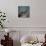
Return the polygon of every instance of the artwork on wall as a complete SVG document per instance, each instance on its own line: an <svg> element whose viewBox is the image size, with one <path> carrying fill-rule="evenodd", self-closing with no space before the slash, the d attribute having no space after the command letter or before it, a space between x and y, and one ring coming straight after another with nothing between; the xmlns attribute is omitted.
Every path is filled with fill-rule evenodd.
<svg viewBox="0 0 46 46"><path fill-rule="evenodd" d="M21 18L29 18L30 16L30 7L28 6L18 6L18 17Z"/></svg>

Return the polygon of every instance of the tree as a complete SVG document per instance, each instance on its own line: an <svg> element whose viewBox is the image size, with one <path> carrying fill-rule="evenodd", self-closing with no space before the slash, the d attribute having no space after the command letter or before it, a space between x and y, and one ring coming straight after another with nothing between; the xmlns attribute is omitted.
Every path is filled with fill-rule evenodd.
<svg viewBox="0 0 46 46"><path fill-rule="evenodd" d="M6 19L6 16L4 12L0 11L0 27L3 28L4 27L4 23Z"/></svg>

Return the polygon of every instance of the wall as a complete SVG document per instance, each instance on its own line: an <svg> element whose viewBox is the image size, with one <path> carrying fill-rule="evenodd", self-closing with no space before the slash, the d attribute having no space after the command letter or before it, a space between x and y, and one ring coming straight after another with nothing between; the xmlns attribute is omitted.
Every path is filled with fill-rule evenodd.
<svg viewBox="0 0 46 46"><path fill-rule="evenodd" d="M9 22L5 25L8 27L46 27L46 7L45 3L46 5L46 0L6 0L8 1L4 0L0 0L0 9L3 11L5 11ZM18 5L29 5L30 6L32 10L30 10L31 12L30 11L30 16L27 20L27 18L23 19L24 18L18 18ZM32 3L32 4L31 5L31 3Z"/></svg>

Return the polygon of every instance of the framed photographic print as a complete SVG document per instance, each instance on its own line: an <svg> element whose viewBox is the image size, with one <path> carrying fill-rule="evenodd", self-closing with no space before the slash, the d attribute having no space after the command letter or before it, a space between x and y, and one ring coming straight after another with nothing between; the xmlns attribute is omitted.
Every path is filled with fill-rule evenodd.
<svg viewBox="0 0 46 46"><path fill-rule="evenodd" d="M18 6L18 17L21 18L29 18L30 16L30 7L28 6Z"/></svg>

